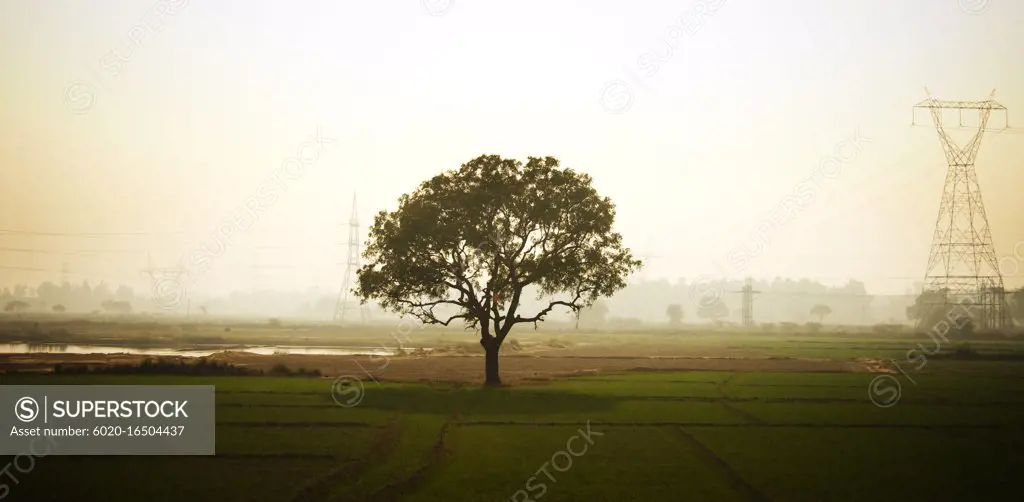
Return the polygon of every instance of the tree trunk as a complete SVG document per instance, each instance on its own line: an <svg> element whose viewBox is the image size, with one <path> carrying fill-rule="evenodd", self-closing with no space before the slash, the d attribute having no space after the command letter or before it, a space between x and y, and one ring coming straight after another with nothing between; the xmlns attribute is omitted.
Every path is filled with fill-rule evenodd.
<svg viewBox="0 0 1024 502"><path fill-rule="evenodd" d="M486 343L484 343L485 355L485 381L484 385L488 387L500 386L501 382L499 374L499 349L500 347L495 339L491 339Z"/></svg>

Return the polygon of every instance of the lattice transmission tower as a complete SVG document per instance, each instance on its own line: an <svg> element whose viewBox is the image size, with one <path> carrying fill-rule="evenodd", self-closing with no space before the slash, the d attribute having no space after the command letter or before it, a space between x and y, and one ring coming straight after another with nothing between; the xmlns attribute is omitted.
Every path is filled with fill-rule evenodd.
<svg viewBox="0 0 1024 502"><path fill-rule="evenodd" d="M733 293L742 293L741 314L741 322L743 326L751 327L755 325L753 315L753 305L754 295L762 292L753 289L753 282L751 278L746 278L742 289L738 291L733 291Z"/></svg>
<svg viewBox="0 0 1024 502"><path fill-rule="evenodd" d="M1009 314L1003 282L975 168L975 161L992 111L1007 111L1004 106L993 100L995 91L984 101L954 101L934 99L927 90L928 98L914 106L915 118L917 109L929 109L947 160L948 166L925 275L924 298L925 312L919 318L919 328L943 318L955 319L959 315L967 315L983 329L1003 329L1009 325ZM963 127L963 111L978 111L978 122L972 138L962 147L950 137L943 123L943 111L956 110L960 116L960 127ZM1006 129L1010 128L1006 117Z"/></svg>
<svg viewBox="0 0 1024 502"><path fill-rule="evenodd" d="M359 322L364 323L369 321L370 315L368 306L363 304L357 305L350 304L350 293L360 265L360 228L358 220L356 196L353 193L352 208L348 228L348 253L344 278L338 297L333 318L335 322L346 322L346 313L350 310L358 309L360 316Z"/></svg>
<svg viewBox="0 0 1024 502"><path fill-rule="evenodd" d="M188 303L187 284L195 285L195 281L187 275L185 270L180 264L176 267L158 267L154 265L151 254L146 252L147 263L146 268L142 269L142 273L146 274L149 279L149 295L152 301L162 309L167 310L177 309L183 302ZM188 284L184 279L189 278Z"/></svg>

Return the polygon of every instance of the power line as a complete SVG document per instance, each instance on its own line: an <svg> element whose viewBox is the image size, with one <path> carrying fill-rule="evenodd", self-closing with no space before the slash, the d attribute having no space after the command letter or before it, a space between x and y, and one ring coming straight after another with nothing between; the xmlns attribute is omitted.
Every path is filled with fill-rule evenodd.
<svg viewBox="0 0 1024 502"><path fill-rule="evenodd" d="M812 292L790 292L780 291L760 290L759 294L767 296L802 296L825 297L857 297L857 298L886 296L893 297L904 297L917 296L917 293L907 294L896 294L892 293L888 294L856 293L849 293L834 291Z"/></svg>
<svg viewBox="0 0 1024 502"><path fill-rule="evenodd" d="M179 253L182 249L179 247L174 248L168 247L154 247L143 249L84 249L62 250L31 248L15 247L0 247L0 251L33 253L52 254L118 254L122 253L129 254L139 253L166 252ZM301 244L296 244L291 246L260 246L248 247L251 249L277 249L281 250L294 249L310 249L333 250L333 247Z"/></svg>
<svg viewBox="0 0 1024 502"><path fill-rule="evenodd" d="M877 179L869 180L859 184L848 191L855 193L872 194L865 197L856 198L853 205L828 206L824 207L824 217L805 225L811 228L816 228L822 225L833 223L838 216L861 212L867 205L880 200L892 200L891 196L897 193L901 195L900 200L906 200L907 189L912 187L915 193L923 193L927 186L920 183L920 174L924 172L926 168L931 169L927 164L921 164L917 170L908 170L903 167L907 160L918 158L932 147L923 145L914 151L903 155L899 160L884 165L880 168L873 170L881 172L874 174L883 174L888 177L891 168L902 167L903 178L900 183L894 185L890 184L884 191L879 191L876 184ZM1024 129L1005 128L997 131L1001 132L1024 133ZM931 127L922 125L913 125L907 127ZM969 130L973 128L962 127L957 129Z"/></svg>
<svg viewBox="0 0 1024 502"><path fill-rule="evenodd" d="M196 232L50 232L32 231L12 229L0 229L0 233L22 235L62 237L102 238L109 237L134 237L145 236L150 237L156 235L197 235L202 233Z"/></svg>
<svg viewBox="0 0 1024 502"><path fill-rule="evenodd" d="M44 272L53 272L56 270L50 269L46 269L31 267L7 266L0 265L0 269L13 270L31 271Z"/></svg>
<svg viewBox="0 0 1024 502"><path fill-rule="evenodd" d="M149 233L143 232L83 232L79 233L69 232L51 232L5 229L0 229L0 234L6 234L32 236L49 237L91 238L95 239L125 237L179 236L192 236L199 235L208 237L218 235L214 232L153 232ZM291 245L269 245L247 246L252 248L263 249L329 249L334 250L333 246L327 246L313 242L307 243L298 242ZM172 251L181 251L178 247L171 247L161 246L159 247L149 247L147 249L129 250L133 252ZM121 250L98 250L95 252L121 252Z"/></svg>
<svg viewBox="0 0 1024 502"><path fill-rule="evenodd" d="M116 254L129 254L144 253L147 251L141 250L53 250L26 248L20 248L0 247L0 251L9 252L16 252L36 254L76 255Z"/></svg>

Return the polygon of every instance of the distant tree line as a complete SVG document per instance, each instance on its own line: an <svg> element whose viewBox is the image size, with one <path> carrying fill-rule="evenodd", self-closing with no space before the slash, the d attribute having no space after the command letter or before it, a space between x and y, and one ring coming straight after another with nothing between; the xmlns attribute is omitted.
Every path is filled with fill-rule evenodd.
<svg viewBox="0 0 1024 502"><path fill-rule="evenodd" d="M940 290L936 291L925 291L916 297L914 303L906 308L906 315L907 319L927 330L932 329L940 323L945 322L961 331L971 332L977 321L971 317L970 311L973 304L969 301L945 300L949 290ZM1007 296L1007 305L1012 321L1018 326L1024 326L1024 287L1010 292ZM948 301L953 304L946 312L941 308L934 308L938 305L944 305Z"/></svg>
<svg viewBox="0 0 1024 502"><path fill-rule="evenodd" d="M0 304L4 304L6 312L42 312L47 311L55 313L105 311L112 313L131 313L133 304L142 304L142 299L137 297L132 288L122 285L114 288L103 281L93 287L87 280L79 284L64 283L60 285L50 282L44 282L35 287L24 284L16 284L12 287L3 287L0 291Z"/></svg>
<svg viewBox="0 0 1024 502"><path fill-rule="evenodd" d="M759 323L821 323L827 320L829 324L915 324L922 299L919 294L873 296L867 293L863 283L852 281L841 287L831 287L809 280L776 279L772 281L754 281L753 288L761 293L754 296L754 318ZM577 317L566 311L562 322L582 327L633 327L649 323L677 325L683 322L740 322L743 283L726 281L713 286L722 292L720 301L702 303L691 291L691 284L684 278L674 282L663 280L634 282L611 297L602 299ZM22 284L0 288L0 305L7 314L22 314L30 312L124 314L142 312L167 312L148 297L148 290L140 294L127 285L112 286L102 281L93 287L88 280L77 284L44 282L35 287ZM336 307L337 293L308 288L303 291L272 291L238 292L193 303L190 308L193 315L239 315L291 317L295 316L330 320ZM1024 326L1024 292L1017 290L1009 294L1009 303L1016 322ZM530 307L535 290L524 295L523 303ZM182 304L173 313L184 314L188 305Z"/></svg>

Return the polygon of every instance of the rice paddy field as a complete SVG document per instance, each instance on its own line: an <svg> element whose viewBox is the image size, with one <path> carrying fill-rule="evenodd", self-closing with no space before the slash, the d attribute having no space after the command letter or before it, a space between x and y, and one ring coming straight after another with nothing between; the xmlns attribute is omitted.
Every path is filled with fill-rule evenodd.
<svg viewBox="0 0 1024 502"><path fill-rule="evenodd" d="M686 371L616 371L489 389L461 383L373 382L348 388L346 406L339 406L333 378L209 377L7 374L0 384L216 385L216 457L49 456L37 459L29 473L18 473L5 500L44 501L104 500L109 501L503 501L929 501L1024 500L1024 485L1016 482L1024 468L1024 363L1011 361L960 361L935 359L920 371L904 366L905 373Z"/></svg>

